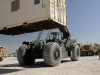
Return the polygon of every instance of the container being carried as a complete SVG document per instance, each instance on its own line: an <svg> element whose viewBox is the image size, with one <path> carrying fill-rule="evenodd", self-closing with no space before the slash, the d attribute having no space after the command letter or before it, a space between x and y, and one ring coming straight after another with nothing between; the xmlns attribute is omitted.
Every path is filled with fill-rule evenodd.
<svg viewBox="0 0 100 75"><path fill-rule="evenodd" d="M62 27L67 25L67 21L66 17L67 19L66 8L66 0L0 0L0 34L12 35L16 35L21 34L33 32L40 31L44 29L45 30L57 28Z"/></svg>

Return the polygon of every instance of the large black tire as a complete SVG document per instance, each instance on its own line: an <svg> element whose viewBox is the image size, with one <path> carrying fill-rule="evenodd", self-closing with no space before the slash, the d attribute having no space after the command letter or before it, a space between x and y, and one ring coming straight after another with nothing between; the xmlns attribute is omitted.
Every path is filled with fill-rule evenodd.
<svg viewBox="0 0 100 75"><path fill-rule="evenodd" d="M2 57L0 57L0 62L3 61L4 58Z"/></svg>
<svg viewBox="0 0 100 75"><path fill-rule="evenodd" d="M28 50L27 47L28 46L24 44L20 46L18 50L17 57L17 59L20 65L31 65L35 62L35 58L30 55L32 54L29 54L33 52L29 52L26 50Z"/></svg>
<svg viewBox="0 0 100 75"><path fill-rule="evenodd" d="M54 42L48 42L44 47L43 53L43 57L45 64L52 67L57 66L61 63L62 54L61 49L58 43Z"/></svg>
<svg viewBox="0 0 100 75"><path fill-rule="evenodd" d="M78 61L80 57L80 49L78 45L73 45L73 47L71 53L71 57L70 57L72 61Z"/></svg>

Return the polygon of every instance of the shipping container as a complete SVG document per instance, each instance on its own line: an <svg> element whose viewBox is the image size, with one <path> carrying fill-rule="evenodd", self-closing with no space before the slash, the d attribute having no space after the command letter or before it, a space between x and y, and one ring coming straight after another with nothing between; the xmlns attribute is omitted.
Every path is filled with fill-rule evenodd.
<svg viewBox="0 0 100 75"><path fill-rule="evenodd" d="M21 34L26 33L34 32L44 30L42 29L49 30L47 29L52 29L64 26L67 26L68 22L67 24L67 16L66 12L67 14L66 7L66 0L0 0L0 34L13 35Z"/></svg>

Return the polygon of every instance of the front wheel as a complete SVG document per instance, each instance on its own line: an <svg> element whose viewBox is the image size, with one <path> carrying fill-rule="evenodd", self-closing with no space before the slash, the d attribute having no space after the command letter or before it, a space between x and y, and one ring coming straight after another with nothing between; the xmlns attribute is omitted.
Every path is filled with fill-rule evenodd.
<svg viewBox="0 0 100 75"><path fill-rule="evenodd" d="M80 49L78 45L73 45L73 47L71 51L71 57L70 57L72 61L78 61L80 57Z"/></svg>
<svg viewBox="0 0 100 75"><path fill-rule="evenodd" d="M28 46L24 44L20 46L18 50L17 57L17 59L20 65L31 65L35 62L35 58L33 57L31 53L33 53L28 49L27 48Z"/></svg>
<svg viewBox="0 0 100 75"><path fill-rule="evenodd" d="M58 43L54 42L48 42L44 47L43 53L43 57L45 64L52 67L57 66L61 63L61 59L62 55L60 47Z"/></svg>

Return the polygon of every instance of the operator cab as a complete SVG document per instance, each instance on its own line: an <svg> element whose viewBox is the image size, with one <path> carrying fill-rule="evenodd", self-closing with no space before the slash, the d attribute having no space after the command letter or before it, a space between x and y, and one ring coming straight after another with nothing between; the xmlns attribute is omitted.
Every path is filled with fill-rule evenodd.
<svg viewBox="0 0 100 75"><path fill-rule="evenodd" d="M51 33L48 40L45 42L56 42L60 44L61 44L61 41L62 43L65 38L63 37L63 33L61 32L51 32Z"/></svg>
<svg viewBox="0 0 100 75"><path fill-rule="evenodd" d="M57 40L61 41L63 36L63 33L59 32L52 32L49 37L49 40Z"/></svg>

